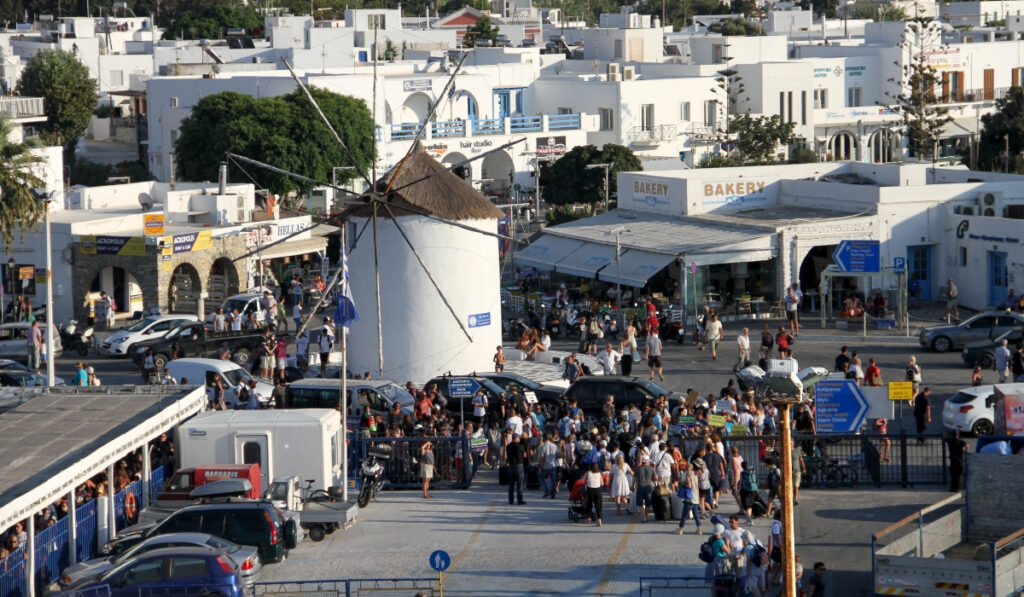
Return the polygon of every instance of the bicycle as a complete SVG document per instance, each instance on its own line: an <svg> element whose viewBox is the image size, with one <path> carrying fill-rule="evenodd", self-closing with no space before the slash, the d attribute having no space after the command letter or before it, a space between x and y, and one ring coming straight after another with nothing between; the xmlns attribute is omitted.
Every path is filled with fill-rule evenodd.
<svg viewBox="0 0 1024 597"><path fill-rule="evenodd" d="M848 463L840 464L838 459L825 459L816 455L805 458L806 471L805 476L808 486L824 487L828 488L845 487L855 487L858 482L858 474L856 469Z"/></svg>

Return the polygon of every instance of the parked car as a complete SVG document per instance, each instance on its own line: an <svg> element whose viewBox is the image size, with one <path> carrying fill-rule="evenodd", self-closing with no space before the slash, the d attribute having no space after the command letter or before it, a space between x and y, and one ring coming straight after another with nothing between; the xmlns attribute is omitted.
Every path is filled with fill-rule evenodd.
<svg viewBox="0 0 1024 597"><path fill-rule="evenodd" d="M187 507L177 511L139 535L138 542L155 536L173 533L206 533L242 545L251 545L258 548L260 559L265 563L277 563L283 561L289 549L294 548L297 542L297 530L294 520L286 521L272 503L265 501L247 501L243 500L203 504Z"/></svg>
<svg viewBox="0 0 1024 597"><path fill-rule="evenodd" d="M390 411L393 403L398 402L401 406L403 414L412 414L414 398L407 390L393 381L384 379L372 379L370 380L348 380L346 388L348 397L346 401L350 406L355 403L364 409L368 408L375 414L387 415ZM317 379L312 378L295 381L288 386L286 392L286 408L338 408L340 400L340 381L336 379ZM349 408L348 416L355 416L361 413ZM357 397L354 403L352 399L353 391Z"/></svg>
<svg viewBox="0 0 1024 597"><path fill-rule="evenodd" d="M993 384L962 389L945 401L942 418L943 426L947 429L973 433L977 435L991 435L994 431L994 414L993 405L995 400Z"/></svg>
<svg viewBox="0 0 1024 597"><path fill-rule="evenodd" d="M15 369L10 369L6 370L0 370L0 387L44 387L48 385L46 376L40 374L33 371L27 371Z"/></svg>
<svg viewBox="0 0 1024 597"><path fill-rule="evenodd" d="M134 344L140 341L162 338L175 328L184 324L198 321L198 317L191 315L174 314L176 315L156 315L145 318L129 326L116 331L109 336L101 345L101 352L108 355L131 356Z"/></svg>
<svg viewBox="0 0 1024 597"><path fill-rule="evenodd" d="M117 555L95 558L76 564L64 570L59 579L50 587L59 590L90 580L137 557L152 551L174 547L207 547L215 549L228 555L238 566L240 579L245 586L250 586L257 581L262 566L257 548L253 546L241 546L227 540L204 533L174 533L163 535L158 535L145 540Z"/></svg>
<svg viewBox="0 0 1024 597"><path fill-rule="evenodd" d="M593 428L603 415L603 405L608 395L612 395L616 412L634 405L640 408L648 401L653 401L663 394L668 397L670 412L683 403L683 397L648 380L634 377L612 376L585 376L577 379L565 393L563 398L566 404L574 398L577 402L577 406L583 410L586 428Z"/></svg>
<svg viewBox="0 0 1024 597"><path fill-rule="evenodd" d="M247 318L249 313L253 313L257 321L262 321L265 317L261 302L262 296L262 290L259 292L251 292L234 295L225 299L220 306L226 314L230 313L237 308L239 313L243 318ZM216 308L205 318L205 323L212 325L216 315Z"/></svg>
<svg viewBox="0 0 1024 597"><path fill-rule="evenodd" d="M1024 327L1024 314L1005 311L986 311L977 314L970 318L958 324L945 324L922 329L919 334L919 341L922 347L930 348L938 352L945 352L962 347L971 342L982 340L990 340L1010 330Z"/></svg>
<svg viewBox="0 0 1024 597"><path fill-rule="evenodd" d="M248 387L250 379L257 381L255 390L262 405L271 402L273 386L265 380L255 378L247 371L232 361L204 358L185 358L167 362L166 367L171 376L180 383L182 379L187 379L190 384L203 384L211 386L216 378L220 378L225 391L225 403L228 408L233 408L238 402L235 390L244 384Z"/></svg>
<svg viewBox="0 0 1024 597"><path fill-rule="evenodd" d="M518 374L507 372L498 373L486 372L475 375L491 380L508 393L523 393L530 402L536 401L541 404L543 413L547 421L556 422L560 414L561 399L565 391L562 387L540 384Z"/></svg>
<svg viewBox="0 0 1024 597"><path fill-rule="evenodd" d="M94 579L86 577L78 584L71 585L64 589L83 595L107 595L111 597L136 597L140 595L164 595L168 594L187 595L203 594L227 597L243 597L245 593L240 577L238 564L220 549L205 547L172 547L145 552L101 574Z"/></svg>
<svg viewBox="0 0 1024 597"><path fill-rule="evenodd" d="M0 359L7 359L22 363L27 363L28 359L26 344L27 333L32 324L23 321L16 323L8 323L0 325ZM54 325L47 326L45 322L39 322L45 343L46 334L51 333L54 353L51 358L58 358L62 353L62 346L59 334Z"/></svg>

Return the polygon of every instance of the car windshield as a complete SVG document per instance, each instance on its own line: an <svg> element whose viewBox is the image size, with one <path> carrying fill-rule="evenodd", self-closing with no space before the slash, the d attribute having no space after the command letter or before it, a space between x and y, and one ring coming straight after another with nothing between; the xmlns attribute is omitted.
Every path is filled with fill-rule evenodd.
<svg viewBox="0 0 1024 597"><path fill-rule="evenodd" d="M671 396L672 392L659 386L652 381L648 381L644 384L644 388L650 393L657 397L663 394L667 396Z"/></svg>
<svg viewBox="0 0 1024 597"><path fill-rule="evenodd" d="M226 552L232 554L241 549L241 546L237 544L218 537L210 536L205 542L205 544L212 547Z"/></svg>
<svg viewBox="0 0 1024 597"><path fill-rule="evenodd" d="M289 487L287 483L273 483L267 493L268 499L275 501L286 501L289 493Z"/></svg>
<svg viewBox="0 0 1024 597"><path fill-rule="evenodd" d="M980 313L962 322L958 327L966 327L972 325L980 319L984 317L990 317L984 313Z"/></svg>
<svg viewBox="0 0 1024 597"><path fill-rule="evenodd" d="M241 383L248 384L249 381L254 379L248 372L241 368L236 368L224 372L224 376L233 387L237 387Z"/></svg>
<svg viewBox="0 0 1024 597"><path fill-rule="evenodd" d="M414 404L415 400L411 394L403 388L396 384L392 383L383 385L377 388L378 391L393 402L398 402L403 405L410 406Z"/></svg>
<svg viewBox="0 0 1024 597"><path fill-rule="evenodd" d="M151 317L143 319L132 325L124 329L130 332L136 332L141 331L151 324L155 322L156 318Z"/></svg>
<svg viewBox="0 0 1024 597"><path fill-rule="evenodd" d="M492 380L498 385L507 387L510 382L516 383L530 390L536 390L540 388L540 384L519 375L511 375L505 374L506 379L502 383L498 383L496 380Z"/></svg>
<svg viewBox="0 0 1024 597"><path fill-rule="evenodd" d="M234 309L238 309L239 313L242 313L249 301L246 299L230 298L225 300L221 306L225 313L231 313Z"/></svg>
<svg viewBox="0 0 1024 597"><path fill-rule="evenodd" d="M485 378L478 378L477 380L480 385L487 391L491 392L495 396L506 391L490 380Z"/></svg>

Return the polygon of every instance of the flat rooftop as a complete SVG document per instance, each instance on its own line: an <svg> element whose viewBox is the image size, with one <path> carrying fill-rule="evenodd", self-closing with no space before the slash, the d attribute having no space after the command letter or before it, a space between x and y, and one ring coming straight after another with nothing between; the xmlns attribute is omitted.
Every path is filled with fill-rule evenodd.
<svg viewBox="0 0 1024 597"><path fill-rule="evenodd" d="M693 215L688 218L707 220L712 223L746 226L757 224L775 226L786 226L802 222L815 222L860 216L873 215L876 211L876 207L872 206L869 211L862 213L856 213L815 207L782 205L772 205L764 207L733 212Z"/></svg>
<svg viewBox="0 0 1024 597"><path fill-rule="evenodd" d="M72 467L107 444L122 437L193 392L195 386L108 386L92 388L57 388L28 390L20 398L31 397L10 409L0 412L0 462L4 463L0 470L0 508ZM12 394L5 393L7 405L20 400Z"/></svg>

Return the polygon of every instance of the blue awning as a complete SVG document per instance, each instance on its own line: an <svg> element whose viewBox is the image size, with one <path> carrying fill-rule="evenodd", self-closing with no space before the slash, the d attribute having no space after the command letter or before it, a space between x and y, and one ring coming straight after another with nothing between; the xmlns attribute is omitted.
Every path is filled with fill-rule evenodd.
<svg viewBox="0 0 1024 597"><path fill-rule="evenodd" d="M555 269L555 264L569 255L582 246L585 242L544 233L536 242L514 254L513 261L518 265L537 268L542 271L551 271Z"/></svg>
<svg viewBox="0 0 1024 597"><path fill-rule="evenodd" d="M615 259L615 246L593 243L581 243L582 245L571 254L558 262L554 268L556 272L590 278L596 278L597 271Z"/></svg>
<svg viewBox="0 0 1024 597"><path fill-rule="evenodd" d="M676 256L633 249L629 249L621 253L617 264L614 258L599 272L599 280L635 287L642 287L646 285L648 280L674 261Z"/></svg>

